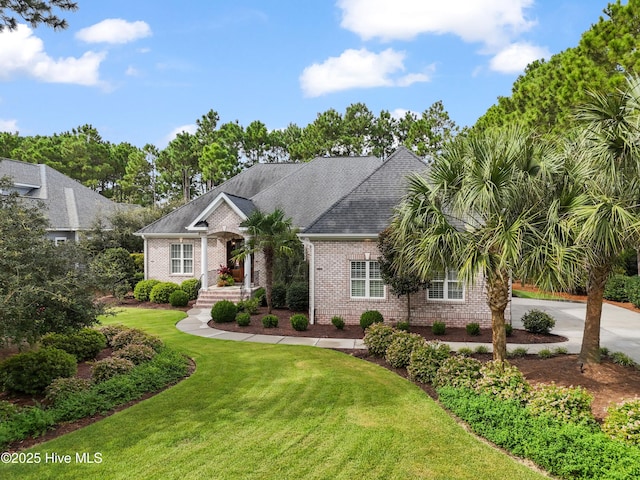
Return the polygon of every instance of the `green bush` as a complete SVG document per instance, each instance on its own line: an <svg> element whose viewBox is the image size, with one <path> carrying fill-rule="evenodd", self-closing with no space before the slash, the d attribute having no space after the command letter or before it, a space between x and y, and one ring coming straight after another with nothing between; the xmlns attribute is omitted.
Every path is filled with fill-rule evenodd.
<svg viewBox="0 0 640 480"><path fill-rule="evenodd" d="M255 298L259 300L259 304L264 307L266 307L267 306L266 301L266 291L264 287L260 287L254 292L253 293L252 298Z"/></svg>
<svg viewBox="0 0 640 480"><path fill-rule="evenodd" d="M524 347L519 347L507 352L507 358L520 358L525 357L528 353L528 349Z"/></svg>
<svg viewBox="0 0 640 480"><path fill-rule="evenodd" d="M474 352L480 354L486 354L490 353L490 349L487 346L483 345L479 345L475 348Z"/></svg>
<svg viewBox="0 0 640 480"><path fill-rule="evenodd" d="M438 387L449 386L454 387L473 388L480 377L481 362L473 358L456 355L444 359L437 371L433 380L434 386Z"/></svg>
<svg viewBox="0 0 640 480"><path fill-rule="evenodd" d="M446 325L444 322L434 321L432 327L432 333L435 335L444 335L446 332Z"/></svg>
<svg viewBox="0 0 640 480"><path fill-rule="evenodd" d="M619 404L610 406L607 411L607 415L604 421L602 428L603 432L614 439L630 445L640 445L640 400L636 399Z"/></svg>
<svg viewBox="0 0 640 480"><path fill-rule="evenodd" d="M474 336L479 336L481 332L480 327L478 323L473 322L466 325L466 331L467 335Z"/></svg>
<svg viewBox="0 0 640 480"><path fill-rule="evenodd" d="M221 300L214 304L211 310L211 315L214 322L219 323L226 323L234 321L238 310L235 304L228 300Z"/></svg>
<svg viewBox="0 0 640 480"><path fill-rule="evenodd" d="M385 356L387 349L391 343L395 331L391 326L380 323L374 323L365 330L363 341L368 350L369 354L379 357Z"/></svg>
<svg viewBox="0 0 640 480"><path fill-rule="evenodd" d="M108 347L112 347L112 341L115 336L120 333L126 330L129 330L129 327L121 324L114 324L112 325L108 325L100 327L98 331L102 333L105 337Z"/></svg>
<svg viewBox="0 0 640 480"><path fill-rule="evenodd" d="M181 289L178 289L171 293L169 297L169 302L172 307L184 307L188 305L189 299L189 295Z"/></svg>
<svg viewBox="0 0 640 480"><path fill-rule="evenodd" d="M14 403L4 400L0 400L0 424L9 421L19 412L19 408Z"/></svg>
<svg viewBox="0 0 640 480"><path fill-rule="evenodd" d="M548 334L555 325L555 320L548 314L542 311L536 309L532 309L523 315L522 320L524 328L530 333L543 334Z"/></svg>
<svg viewBox="0 0 640 480"><path fill-rule="evenodd" d="M565 347L555 347L553 350L553 354L556 355L564 355L568 354L568 349Z"/></svg>
<svg viewBox="0 0 640 480"><path fill-rule="evenodd" d="M251 321L251 315L247 312L239 312L236 316L236 323L240 326L249 326Z"/></svg>
<svg viewBox="0 0 640 480"><path fill-rule="evenodd" d="M527 382L523 375L517 367L511 365L505 361L488 361L480 369L481 376L476 383L475 389L480 393L492 395L505 400L509 400L521 402L525 402L528 396L531 387Z"/></svg>
<svg viewBox="0 0 640 480"><path fill-rule="evenodd" d="M278 317L274 315L268 314L261 319L264 328L276 328L278 325Z"/></svg>
<svg viewBox="0 0 640 480"><path fill-rule="evenodd" d="M343 330L345 326L345 322L343 318L339 316L336 316L332 317L331 322L338 330Z"/></svg>
<svg viewBox="0 0 640 480"><path fill-rule="evenodd" d="M42 338L41 343L43 347L51 347L60 349L74 356L78 362L93 359L106 347L107 343L105 335L97 330L89 328L85 328L76 332L65 334L47 334Z"/></svg>
<svg viewBox="0 0 640 480"><path fill-rule="evenodd" d="M547 416L558 420L562 422L596 424L591 408L593 398L588 391L581 387L566 387L550 384L548 385L538 385L533 387L528 397L526 408L532 415L539 416Z"/></svg>
<svg viewBox="0 0 640 480"><path fill-rule="evenodd" d="M640 308L640 276L634 276L628 278L626 285L626 292L629 303L630 301L636 308Z"/></svg>
<svg viewBox="0 0 640 480"><path fill-rule="evenodd" d="M91 380L74 377L70 377L68 378L56 378L45 390L46 394L46 398L50 403L55 404L71 395L81 392L89 390L92 384Z"/></svg>
<svg viewBox="0 0 640 480"><path fill-rule="evenodd" d="M236 305L239 312L246 312L250 315L254 315L258 313L259 306L260 302L260 298L253 297L248 299L239 301Z"/></svg>
<svg viewBox="0 0 640 480"><path fill-rule="evenodd" d="M169 298L172 293L180 288L178 284L171 282L160 282L153 287L149 295L149 300L154 303L163 304L169 303Z"/></svg>
<svg viewBox="0 0 640 480"><path fill-rule="evenodd" d="M286 307L286 303L287 289L284 284L279 283L274 285L273 284L271 295L272 308L281 309Z"/></svg>
<svg viewBox="0 0 640 480"><path fill-rule="evenodd" d="M295 314L290 317L290 321L292 326L294 330L299 331L303 331L307 330L309 322L308 318L303 314Z"/></svg>
<svg viewBox="0 0 640 480"><path fill-rule="evenodd" d="M398 321L395 327L398 330L408 332L410 331L410 325L408 321Z"/></svg>
<svg viewBox="0 0 640 480"><path fill-rule="evenodd" d="M433 383L437 372L443 362L450 357L450 347L446 344L437 341L433 341L415 346L410 356L410 360L407 369L408 376L410 380L419 382L424 384L429 383Z"/></svg>
<svg viewBox="0 0 640 480"><path fill-rule="evenodd" d="M138 329L128 329L119 333L113 338L111 343L114 350L119 350L130 344L135 344L146 345L158 352L163 347L163 343L161 339Z"/></svg>
<svg viewBox="0 0 640 480"><path fill-rule="evenodd" d="M469 347L462 347L457 350L458 355L465 356L463 357L468 357L472 355L474 352L472 351L474 350Z"/></svg>
<svg viewBox="0 0 640 480"><path fill-rule="evenodd" d="M550 349L546 348L539 350L537 354L539 358L546 359L551 358L553 357L553 353Z"/></svg>
<svg viewBox="0 0 640 480"><path fill-rule="evenodd" d="M623 352L613 352L608 355L612 362L619 365L629 367L633 367L637 365L634 360Z"/></svg>
<svg viewBox="0 0 640 480"><path fill-rule="evenodd" d="M511 337L513 333L513 326L510 324L505 324L505 333L507 337Z"/></svg>
<svg viewBox="0 0 640 480"><path fill-rule="evenodd" d="M54 379L61 377L70 377L75 375L77 371L77 362L74 356L60 349L47 347L39 350L16 354L0 364L0 376L3 380L4 387L7 391L31 394L41 394Z"/></svg>
<svg viewBox="0 0 640 480"><path fill-rule="evenodd" d="M626 302L629 300L627 290L628 279L631 278L621 274L615 274L610 276L605 285L603 296L605 299L618 302Z"/></svg>
<svg viewBox="0 0 640 480"><path fill-rule="evenodd" d="M425 339L421 336L417 334L413 334L402 331L397 331L393 334L391 342L386 351L385 356L386 361L394 368L406 368L410 361L413 350L417 347L426 343Z"/></svg>
<svg viewBox="0 0 640 480"><path fill-rule="evenodd" d="M366 330L370 326L375 323L381 323L385 320L382 315L379 311L375 310L369 310L362 313L360 317L360 325L363 330Z"/></svg>
<svg viewBox="0 0 640 480"><path fill-rule="evenodd" d="M294 282L288 287L286 295L286 303L289 309L297 312L308 311L309 307L309 288L307 283L301 282Z"/></svg>
<svg viewBox="0 0 640 480"><path fill-rule="evenodd" d="M132 343L125 346L114 353L113 357L123 358L131 361L135 366L151 360L156 355L156 351L148 345L138 344Z"/></svg>
<svg viewBox="0 0 640 480"><path fill-rule="evenodd" d="M92 380L97 383L103 382L117 375L121 375L130 372L135 366L133 362L127 359L115 356L95 362L92 367Z"/></svg>
<svg viewBox="0 0 640 480"><path fill-rule="evenodd" d="M188 300L196 300L198 296L199 292L201 288L201 280L194 278L188 279L183 281L180 285L180 289L185 292L188 296Z"/></svg>
<svg viewBox="0 0 640 480"><path fill-rule="evenodd" d="M152 278L148 280L143 280L137 283L134 289L134 298L139 301L144 302L149 301L152 288L161 282Z"/></svg>

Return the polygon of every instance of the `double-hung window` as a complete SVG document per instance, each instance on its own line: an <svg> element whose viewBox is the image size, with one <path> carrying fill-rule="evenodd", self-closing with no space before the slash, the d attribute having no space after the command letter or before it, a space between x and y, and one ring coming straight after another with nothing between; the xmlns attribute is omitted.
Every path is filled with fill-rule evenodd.
<svg viewBox="0 0 640 480"><path fill-rule="evenodd" d="M428 291L428 299L433 300L464 300L464 284L458 280L457 272L452 270L446 270L446 272L436 272L433 276Z"/></svg>
<svg viewBox="0 0 640 480"><path fill-rule="evenodd" d="M171 274L193 274L193 244L172 244L170 248L171 258Z"/></svg>
<svg viewBox="0 0 640 480"><path fill-rule="evenodd" d="M377 261L351 261L350 268L350 290L352 298L384 298L384 284L381 277L379 265Z"/></svg>

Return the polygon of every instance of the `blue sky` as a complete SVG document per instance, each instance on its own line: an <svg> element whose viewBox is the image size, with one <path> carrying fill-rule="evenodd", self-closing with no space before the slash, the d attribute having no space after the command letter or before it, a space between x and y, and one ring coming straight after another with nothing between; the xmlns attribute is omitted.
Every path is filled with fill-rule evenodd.
<svg viewBox="0 0 640 480"><path fill-rule="evenodd" d="M351 103L364 102L376 115L384 109L399 115L408 110L420 113L440 99L457 125L472 125L500 96L509 95L511 86L528 62L576 46L581 34L597 21L608 2L591 0L266 0L108 0L78 0L79 11L64 14L69 24L68 30L55 32L45 26L32 29L22 24L17 31L0 33L0 131L17 131L22 135L51 135L88 123L96 127L106 141L131 143L140 147L149 142L163 149L176 132L193 130L195 121L212 108L220 114L221 123L238 120L243 127L258 119L270 129L284 128L291 122L303 127L314 120L317 114L332 107L342 113Z"/></svg>

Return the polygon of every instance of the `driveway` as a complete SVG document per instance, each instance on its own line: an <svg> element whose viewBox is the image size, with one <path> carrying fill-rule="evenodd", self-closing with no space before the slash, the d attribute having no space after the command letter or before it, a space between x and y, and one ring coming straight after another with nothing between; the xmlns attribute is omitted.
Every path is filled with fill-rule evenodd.
<svg viewBox="0 0 640 480"><path fill-rule="evenodd" d="M579 352L582 339L586 309L585 303L514 298L512 300L512 323L515 328L523 328L521 320L522 315L532 309L542 310L553 316L556 321L556 326L552 329L552 333L567 337L570 341L563 344L571 352ZM640 314L626 309L605 303L603 307L601 325L601 346L606 347L612 352L623 352L640 364Z"/></svg>

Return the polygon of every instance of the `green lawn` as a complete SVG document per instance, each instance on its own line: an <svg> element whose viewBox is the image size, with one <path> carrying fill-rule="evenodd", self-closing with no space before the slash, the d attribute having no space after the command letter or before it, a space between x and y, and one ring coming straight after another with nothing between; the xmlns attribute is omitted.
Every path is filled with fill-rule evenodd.
<svg viewBox="0 0 640 480"><path fill-rule="evenodd" d="M543 477L469 435L416 386L385 369L338 352L312 347L266 345L205 339L181 333L173 326L184 314L173 311L127 309L116 317L106 318L105 323L124 323L160 335L167 344L186 353L197 361L197 369L190 378L156 396L99 422L29 450L40 455L42 463L25 465L0 465L0 478L41 479L79 478L124 479L317 479L538 479ZM101 464L79 464L74 461L76 452L101 453ZM46 453L73 456L70 464L45 463Z"/></svg>

